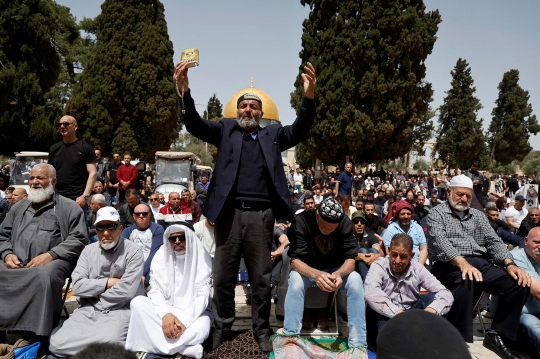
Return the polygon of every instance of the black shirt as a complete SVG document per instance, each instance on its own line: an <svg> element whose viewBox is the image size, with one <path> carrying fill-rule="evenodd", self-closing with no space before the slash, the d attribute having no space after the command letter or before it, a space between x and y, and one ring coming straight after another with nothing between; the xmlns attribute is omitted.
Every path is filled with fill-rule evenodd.
<svg viewBox="0 0 540 359"><path fill-rule="evenodd" d="M50 148L48 159L48 163L52 165L56 170L57 177L56 192L63 196L74 200L78 197L83 195L87 182L89 174L86 165L91 163L95 164L97 159L93 148L83 140L78 139L74 142L67 144L62 141L55 144Z"/></svg>
<svg viewBox="0 0 540 359"><path fill-rule="evenodd" d="M387 228L388 224L381 216L373 215L372 219L366 216L366 219L368 223L367 226L367 230L372 232L373 233L378 233L379 227Z"/></svg>
<svg viewBox="0 0 540 359"><path fill-rule="evenodd" d="M369 231L365 231L361 240L357 240L357 244L359 249L361 248L368 249L373 248L373 245L378 244L379 244L379 239L375 237L375 235Z"/></svg>
<svg viewBox="0 0 540 359"><path fill-rule="evenodd" d="M118 183L117 174L118 169L122 164L120 161L117 165L113 162L108 162L106 168L106 172L109 172L109 180L111 184L116 184Z"/></svg>
<svg viewBox="0 0 540 359"><path fill-rule="evenodd" d="M346 259L352 259L356 258L357 250L356 240L352 231L352 223L348 217L344 216L339 225L330 235L323 235L320 231L316 221L315 210L309 210L303 212L296 216L295 223L292 225L287 234L290 242L288 254L291 260L299 259L311 267L320 270L338 267L341 267Z"/></svg>

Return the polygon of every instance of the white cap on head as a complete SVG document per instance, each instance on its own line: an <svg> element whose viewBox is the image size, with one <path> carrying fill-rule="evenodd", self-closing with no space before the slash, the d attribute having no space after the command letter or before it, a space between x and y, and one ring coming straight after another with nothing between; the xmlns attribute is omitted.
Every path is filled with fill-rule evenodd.
<svg viewBox="0 0 540 359"><path fill-rule="evenodd" d="M461 174L453 177L452 178L449 183L449 187L461 187L466 188L473 189L473 183L471 179L465 175Z"/></svg>
<svg viewBox="0 0 540 359"><path fill-rule="evenodd" d="M108 206L99 209L96 214L96 219L94 223L96 225L101 222L104 221L119 222L120 218L117 210L113 207Z"/></svg>

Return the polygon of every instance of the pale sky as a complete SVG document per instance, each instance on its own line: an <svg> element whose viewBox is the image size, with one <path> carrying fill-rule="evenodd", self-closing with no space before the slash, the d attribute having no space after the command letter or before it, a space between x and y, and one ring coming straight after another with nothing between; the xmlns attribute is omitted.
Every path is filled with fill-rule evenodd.
<svg viewBox="0 0 540 359"><path fill-rule="evenodd" d="M290 105L290 94L294 89L294 82L300 66L302 23L309 13L309 8L301 5L299 0L248 1L242 0L216 1L163 0L169 35L175 49L174 62L178 61L181 51L188 48L197 47L200 52L200 66L189 71L190 87L196 103L205 105L214 92L224 105L234 93L250 85L250 77L254 76L254 86L268 93L275 100L282 124L291 124L295 118L295 112ZM428 10L439 9L442 18L433 52L426 60L427 72L426 80L432 83L435 92L432 107L437 108L442 104L445 93L450 87L451 71L460 57L466 59L470 66L477 91L476 95L484 107L479 113L486 130L491 120L491 112L498 94L497 87L504 73L512 69L518 69L520 73L520 86L530 92L530 102L540 121L540 22L536 19L540 11L540 0L509 1L505 0L455 0L451 1L425 0ZM77 20L99 15L102 1L56 0L61 4L69 7ZM533 149L540 150L540 135L530 137ZM201 116L205 106L197 106Z"/></svg>

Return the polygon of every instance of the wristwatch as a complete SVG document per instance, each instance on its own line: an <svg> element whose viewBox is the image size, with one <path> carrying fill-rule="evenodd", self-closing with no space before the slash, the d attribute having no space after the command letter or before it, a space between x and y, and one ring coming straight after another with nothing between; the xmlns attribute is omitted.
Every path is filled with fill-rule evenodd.
<svg viewBox="0 0 540 359"><path fill-rule="evenodd" d="M83 195L83 197L87 202L90 197L89 195L88 195Z"/></svg>
<svg viewBox="0 0 540 359"><path fill-rule="evenodd" d="M509 262L508 264L504 265L505 270L506 269L510 266L512 265L517 266L517 264L513 261Z"/></svg>

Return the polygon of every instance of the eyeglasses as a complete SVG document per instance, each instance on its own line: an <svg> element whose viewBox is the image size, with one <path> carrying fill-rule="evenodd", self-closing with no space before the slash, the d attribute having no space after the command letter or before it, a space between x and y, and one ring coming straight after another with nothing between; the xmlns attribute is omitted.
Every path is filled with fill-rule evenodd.
<svg viewBox="0 0 540 359"><path fill-rule="evenodd" d="M69 127L70 124L72 124L72 122L59 122L61 123L57 123L56 126L57 128L64 127Z"/></svg>
<svg viewBox="0 0 540 359"><path fill-rule="evenodd" d="M159 198L150 198L150 201L159 201Z"/></svg>
<svg viewBox="0 0 540 359"><path fill-rule="evenodd" d="M96 225L96 231L103 232L106 228L109 232L110 231L117 229L120 224L116 223L111 223L113 224L105 225Z"/></svg>
<svg viewBox="0 0 540 359"><path fill-rule="evenodd" d="M366 222L361 220L353 220L352 222L353 224L357 224L359 223L363 225L366 225Z"/></svg>
<svg viewBox="0 0 540 359"><path fill-rule="evenodd" d="M170 236L168 239L169 241L175 243L178 239L181 242L185 242L186 240L186 239L185 235L179 235L177 236Z"/></svg>
<svg viewBox="0 0 540 359"><path fill-rule="evenodd" d="M138 217L141 216L145 217L150 213L148 212L134 212L134 216Z"/></svg>

